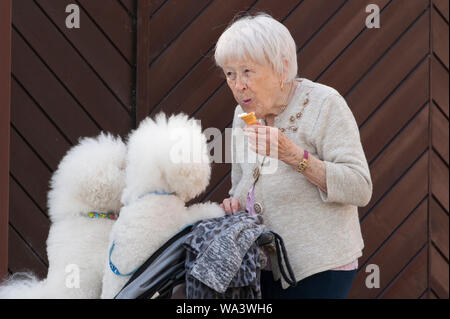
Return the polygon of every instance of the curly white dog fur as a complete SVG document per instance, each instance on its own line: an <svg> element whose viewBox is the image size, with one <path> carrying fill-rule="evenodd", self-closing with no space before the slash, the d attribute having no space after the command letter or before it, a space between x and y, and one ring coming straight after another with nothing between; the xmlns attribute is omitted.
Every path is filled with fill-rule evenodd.
<svg viewBox="0 0 450 319"><path fill-rule="evenodd" d="M110 245L115 244L111 254L111 261L121 274L131 273L142 264L149 256L186 225L190 224L202 219L220 217L225 213L218 204L212 203L197 204L186 208L185 203L202 193L209 184L211 169L207 150L206 137L202 134L200 125L182 113L168 119L164 113L159 113L154 119L146 118L129 137L126 174L126 185L122 198L123 206L119 218L113 226L110 239ZM102 298L114 298L132 275L121 276L114 273L110 268L108 259L103 280ZM152 192L164 192L169 194L157 194Z"/></svg>
<svg viewBox="0 0 450 319"><path fill-rule="evenodd" d="M41 281L32 274L27 273L14 275L0 287L0 298L100 298L102 283L104 267L104 260L108 250L109 236L114 220L103 218L91 218L87 216L91 212L105 213L113 211L117 214L120 210L121 204L120 200L125 183L125 167L126 147L120 138L115 138L110 135L102 134L95 138L87 138L81 139L79 144L70 149L60 163L51 180L51 189L48 194L49 216L51 220L51 225L47 241L47 250L49 265L47 278Z"/></svg>

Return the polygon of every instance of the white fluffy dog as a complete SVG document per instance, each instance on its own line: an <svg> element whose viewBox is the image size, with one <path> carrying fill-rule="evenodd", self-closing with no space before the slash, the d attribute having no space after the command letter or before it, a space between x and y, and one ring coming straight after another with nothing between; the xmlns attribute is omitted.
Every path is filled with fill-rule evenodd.
<svg viewBox="0 0 450 319"><path fill-rule="evenodd" d="M60 163L52 178L48 198L49 214L51 225L47 241L47 251L49 263L47 278L40 281L31 274L23 274L27 279L15 279L19 276L13 276L0 287L0 298L100 298L104 267L103 263L108 251L109 235L114 222L113 213L117 216L121 208L120 198L125 185L125 167L126 147L120 138L115 138L110 135L102 134L95 138L87 138L81 139L79 144L70 149Z"/></svg>
<svg viewBox="0 0 450 319"><path fill-rule="evenodd" d="M126 175L126 184L122 198L122 207L119 218L114 225L111 232L110 243L112 247L103 278L102 298L114 298L130 278L132 273L155 251L185 226L199 220L223 216L224 212L217 203L196 204L186 208L185 203L202 193L209 184L211 170L207 150L206 137L202 134L200 125L182 113L168 119L164 113L159 113L154 119L146 118L135 131L129 136ZM108 261L110 260L121 275L114 273Z"/></svg>

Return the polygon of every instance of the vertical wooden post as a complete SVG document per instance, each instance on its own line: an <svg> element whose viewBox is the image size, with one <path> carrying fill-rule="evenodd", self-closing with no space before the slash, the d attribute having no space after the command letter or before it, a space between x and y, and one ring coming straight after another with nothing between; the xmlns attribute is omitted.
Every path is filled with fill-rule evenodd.
<svg viewBox="0 0 450 319"><path fill-rule="evenodd" d="M9 168L10 120L11 82L11 18L12 0L2 0L0 3L0 278L4 277L8 271L8 226L9 204Z"/></svg>
<svg viewBox="0 0 450 319"><path fill-rule="evenodd" d="M149 67L150 61L149 57L150 47L149 35L150 13L152 5L150 0L138 0L137 17L137 63L136 70L137 68L136 77L137 94L136 117L136 126L138 126L140 121L147 116L150 108L149 102L148 81Z"/></svg>

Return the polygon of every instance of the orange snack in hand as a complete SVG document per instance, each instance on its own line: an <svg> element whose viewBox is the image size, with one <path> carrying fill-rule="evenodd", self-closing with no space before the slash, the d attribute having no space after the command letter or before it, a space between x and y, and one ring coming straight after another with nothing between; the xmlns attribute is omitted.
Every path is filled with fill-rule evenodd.
<svg viewBox="0 0 450 319"><path fill-rule="evenodd" d="M255 116L254 112L250 112L252 113L242 113L239 115L238 116L245 121L247 125L255 125L259 124L256 117Z"/></svg>

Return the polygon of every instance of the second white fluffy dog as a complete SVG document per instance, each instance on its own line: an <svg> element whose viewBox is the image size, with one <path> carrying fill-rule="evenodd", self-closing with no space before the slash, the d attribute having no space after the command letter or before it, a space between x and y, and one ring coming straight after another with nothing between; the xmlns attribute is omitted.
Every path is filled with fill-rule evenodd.
<svg viewBox="0 0 450 319"><path fill-rule="evenodd" d="M140 125L129 137L126 174L126 183L122 198L122 207L119 218L113 226L110 239L111 250L108 259L103 280L102 298L114 298L130 278L132 274L149 256L186 225L194 223L198 220L222 216L224 212L217 203L196 204L188 208L185 203L202 193L209 184L211 170L207 150L206 137L202 134L200 125L182 113L168 118L161 112L155 119L147 118Z"/></svg>

